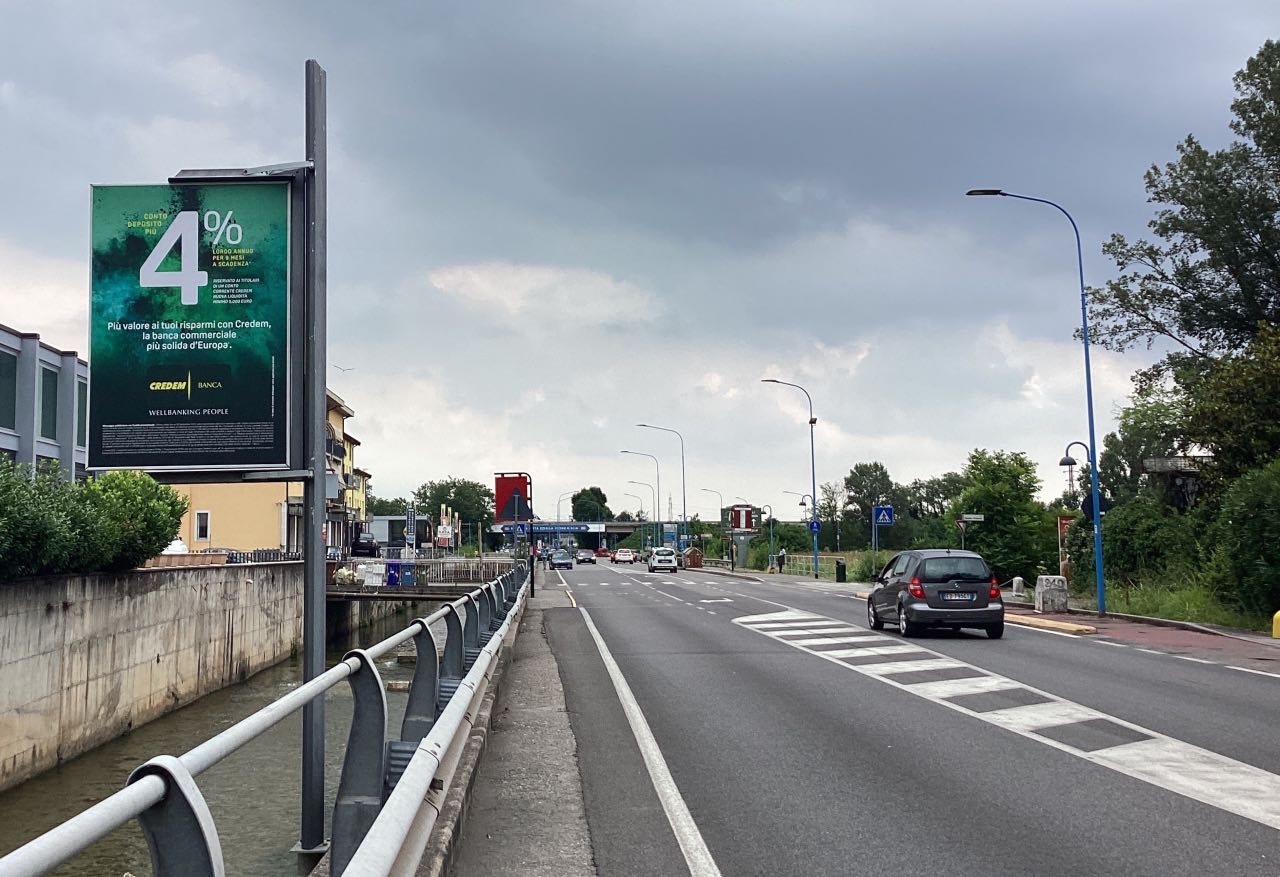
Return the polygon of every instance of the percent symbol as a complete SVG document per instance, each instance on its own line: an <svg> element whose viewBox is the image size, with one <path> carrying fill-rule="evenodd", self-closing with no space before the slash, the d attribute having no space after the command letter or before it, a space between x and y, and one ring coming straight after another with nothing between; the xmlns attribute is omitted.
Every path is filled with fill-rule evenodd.
<svg viewBox="0 0 1280 877"><path fill-rule="evenodd" d="M216 233L212 245L218 245L225 238L226 243L236 245L242 242L242 228L240 224L233 221L233 210L228 210L224 216L217 211L211 210L204 213L203 223L205 231Z"/></svg>

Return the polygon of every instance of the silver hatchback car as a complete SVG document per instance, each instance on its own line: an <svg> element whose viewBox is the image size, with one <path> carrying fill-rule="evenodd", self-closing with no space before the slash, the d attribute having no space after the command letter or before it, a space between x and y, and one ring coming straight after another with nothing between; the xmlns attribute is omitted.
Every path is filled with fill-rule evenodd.
<svg viewBox="0 0 1280 877"><path fill-rule="evenodd" d="M888 622L893 622L904 637L914 636L926 627L975 628L984 630L991 639L999 639L1004 633L1004 608L997 578L983 558L974 552L945 549L906 550L893 556L877 577L867 601L868 626L880 630Z"/></svg>

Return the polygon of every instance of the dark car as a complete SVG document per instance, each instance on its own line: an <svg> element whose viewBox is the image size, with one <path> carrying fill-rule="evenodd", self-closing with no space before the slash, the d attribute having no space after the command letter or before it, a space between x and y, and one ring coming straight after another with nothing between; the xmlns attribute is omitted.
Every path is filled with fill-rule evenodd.
<svg viewBox="0 0 1280 877"><path fill-rule="evenodd" d="M560 568L573 570L573 561L572 557L567 550L561 549L553 552L550 557L550 569L554 570Z"/></svg>
<svg viewBox="0 0 1280 877"><path fill-rule="evenodd" d="M380 545L372 533L363 532L356 535L351 544L351 556L357 556L378 557L380 552Z"/></svg>
<svg viewBox="0 0 1280 877"><path fill-rule="evenodd" d="M876 630L882 629L886 622L895 623L903 636L910 637L929 627L983 629L991 639L1001 638L1004 628L1004 608L997 579L984 559L974 552L945 549L908 550L894 555L878 575L867 601L868 626Z"/></svg>
<svg viewBox="0 0 1280 877"><path fill-rule="evenodd" d="M576 562L580 564L585 563L596 564L596 558L594 552L589 549L579 549L576 554Z"/></svg>

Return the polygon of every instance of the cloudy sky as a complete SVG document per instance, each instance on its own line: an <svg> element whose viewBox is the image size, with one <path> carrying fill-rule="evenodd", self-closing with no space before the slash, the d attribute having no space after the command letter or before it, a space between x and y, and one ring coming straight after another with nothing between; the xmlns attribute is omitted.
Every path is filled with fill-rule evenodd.
<svg viewBox="0 0 1280 877"><path fill-rule="evenodd" d="M1280 9L1273 0L1042 3L842 0L795 2L256 2L163 5L0 2L0 322L85 352L89 184L161 181L181 167L259 165L302 158L303 61L314 57L328 70L330 135L329 357L331 386L358 412L350 426L379 495L401 495L426 480L458 475L489 483L496 469L532 473L537 513L553 518L558 494L590 483L603 487L614 509L637 507L628 480L653 481L652 461L618 454L624 447L660 457L663 494L681 511L678 441L633 425L642 421L680 429L686 438L688 514L714 515L718 500L700 487L773 505L783 517L810 484L807 409L801 392L759 383L763 376L804 384L815 399L818 482L837 480L857 461L882 460L899 482L960 468L972 447L1024 450L1040 462L1047 495L1060 492L1062 446L1087 435L1071 228L1053 209L1020 201L963 197L971 186L998 187L1060 200L1080 222L1090 284L1113 274L1099 247L1112 232L1141 235L1150 216L1141 174L1190 132L1211 146L1227 143L1231 77L1267 38L1280 37ZM1110 429L1133 372L1154 355L1095 353L1099 429Z"/></svg>

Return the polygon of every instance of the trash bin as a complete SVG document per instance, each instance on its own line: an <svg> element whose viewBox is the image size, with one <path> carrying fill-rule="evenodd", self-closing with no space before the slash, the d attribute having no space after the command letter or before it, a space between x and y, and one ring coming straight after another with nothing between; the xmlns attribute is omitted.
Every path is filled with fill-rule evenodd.
<svg viewBox="0 0 1280 877"><path fill-rule="evenodd" d="M389 561L387 565L387 576L386 585L389 587L395 587L400 585L400 578L401 564L397 561Z"/></svg>
<svg viewBox="0 0 1280 877"><path fill-rule="evenodd" d="M835 581L838 583L845 583L847 580L847 576L846 561L840 557L835 560Z"/></svg>

